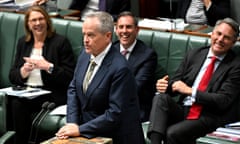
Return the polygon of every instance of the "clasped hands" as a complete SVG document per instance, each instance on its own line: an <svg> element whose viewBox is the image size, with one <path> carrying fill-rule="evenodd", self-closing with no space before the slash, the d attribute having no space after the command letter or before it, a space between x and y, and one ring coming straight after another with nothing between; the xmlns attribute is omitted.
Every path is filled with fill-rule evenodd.
<svg viewBox="0 0 240 144"><path fill-rule="evenodd" d="M73 137L80 136L79 127L77 124L71 123L67 123L66 125L59 129L59 131L55 134L58 139L66 139L70 137Z"/></svg>
<svg viewBox="0 0 240 144"><path fill-rule="evenodd" d="M35 69L45 70L47 71L49 67L52 64L45 59L43 57L39 59L36 59L28 57L27 57L22 58L26 61L25 62L21 68L21 73L23 78L26 78L29 74L29 73Z"/></svg>
<svg viewBox="0 0 240 144"><path fill-rule="evenodd" d="M175 81L172 85L172 91L174 92L178 92L182 94L189 95L193 94L192 93L192 88L187 85L182 81L178 80L179 81ZM165 93L167 89L168 85L168 82L169 78L167 74L166 76L165 76L157 81L156 86L157 91L161 93Z"/></svg>

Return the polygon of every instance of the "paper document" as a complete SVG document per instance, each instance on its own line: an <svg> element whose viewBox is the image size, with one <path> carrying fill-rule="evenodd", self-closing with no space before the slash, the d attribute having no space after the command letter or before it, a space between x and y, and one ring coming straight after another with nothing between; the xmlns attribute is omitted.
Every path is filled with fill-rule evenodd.
<svg viewBox="0 0 240 144"><path fill-rule="evenodd" d="M32 5L34 1L32 0L15 0L15 4L21 7L31 6Z"/></svg>
<svg viewBox="0 0 240 144"><path fill-rule="evenodd" d="M184 21L179 22L178 19L174 20L175 19L169 20L159 20L149 19L145 18L145 19L140 20L138 24L141 27L151 28L155 29L166 30L184 30L185 27L189 25L189 24L184 23Z"/></svg>
<svg viewBox="0 0 240 144"><path fill-rule="evenodd" d="M228 124L227 123L226 127L239 127L240 129L240 122L236 122Z"/></svg>
<svg viewBox="0 0 240 144"><path fill-rule="evenodd" d="M51 93L50 91L37 88L27 88L24 90L13 90L12 87L10 87L6 88L0 89L0 92L3 92L7 94L8 95L21 97L32 98L43 95Z"/></svg>
<svg viewBox="0 0 240 144"><path fill-rule="evenodd" d="M146 19L140 20L138 25L141 27L146 27L158 29L173 29L173 26L171 22L169 21L162 21L158 20L148 19L144 18Z"/></svg>
<svg viewBox="0 0 240 144"><path fill-rule="evenodd" d="M216 129L216 131L221 132L223 132L233 134L240 135L240 130L228 128L224 128L220 127Z"/></svg>
<svg viewBox="0 0 240 144"><path fill-rule="evenodd" d="M66 115L67 111L67 105L62 105L57 107L49 113L51 114L49 115Z"/></svg>
<svg viewBox="0 0 240 144"><path fill-rule="evenodd" d="M18 10L25 9L29 7L33 4L34 1L32 0L0 0L0 8L5 8Z"/></svg>
<svg viewBox="0 0 240 144"><path fill-rule="evenodd" d="M0 0L0 4L5 3L12 1L14 0Z"/></svg>

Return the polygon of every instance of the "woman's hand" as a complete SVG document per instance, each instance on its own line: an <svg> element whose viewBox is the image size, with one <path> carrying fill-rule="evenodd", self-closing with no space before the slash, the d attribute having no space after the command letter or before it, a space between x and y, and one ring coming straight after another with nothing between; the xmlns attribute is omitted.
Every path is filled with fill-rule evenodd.
<svg viewBox="0 0 240 144"><path fill-rule="evenodd" d="M22 78L24 78L28 77L31 71L34 70L35 67L33 63L25 62L23 66L22 66L20 70Z"/></svg>
<svg viewBox="0 0 240 144"><path fill-rule="evenodd" d="M31 64L32 67L30 68L37 69L48 71L49 67L51 64L50 62L49 62L43 57L39 59L35 59L27 57L24 57L24 59L26 62L27 63Z"/></svg>

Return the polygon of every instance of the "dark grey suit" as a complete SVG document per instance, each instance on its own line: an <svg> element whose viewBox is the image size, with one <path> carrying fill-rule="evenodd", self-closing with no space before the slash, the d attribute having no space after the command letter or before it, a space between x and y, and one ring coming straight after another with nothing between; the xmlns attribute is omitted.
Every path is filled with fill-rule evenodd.
<svg viewBox="0 0 240 144"><path fill-rule="evenodd" d="M148 134L152 132L158 132L162 134L167 136L168 143L175 144L188 144L195 143L196 138L203 136L208 133L212 131L218 127L235 120L236 112L236 104L237 98L240 92L239 90L240 80L240 69L239 58L230 50L223 59L214 73L211 79L206 91L204 92L197 91L196 96L196 103L201 104L203 108L200 118L197 120L185 120L185 117L189 109L188 107L183 107L183 99L187 95L180 95L180 98L177 104L171 97L176 95L179 93L174 93L171 88L174 81L180 80L187 84L188 86L192 86L199 71L202 65L206 58L207 54L209 50L209 47L203 47L205 48L195 49L187 53L187 54L175 75L169 82L169 85L166 94L161 94L155 97L153 103L150 119L150 124Z"/></svg>

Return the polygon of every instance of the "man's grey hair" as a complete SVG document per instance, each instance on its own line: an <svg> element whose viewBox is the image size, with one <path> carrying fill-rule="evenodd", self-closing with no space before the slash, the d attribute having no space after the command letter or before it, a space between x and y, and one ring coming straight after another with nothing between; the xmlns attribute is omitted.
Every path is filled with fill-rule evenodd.
<svg viewBox="0 0 240 144"><path fill-rule="evenodd" d="M223 23L225 23L232 27L232 29L233 29L235 33L234 37L237 39L239 35L239 24L231 18L223 18L225 19L218 20L216 23L215 27Z"/></svg>
<svg viewBox="0 0 240 144"><path fill-rule="evenodd" d="M86 15L86 19L91 18L97 18L99 20L100 24L99 23L99 28L98 28L101 33L112 32L113 34L114 30L114 22L113 18L109 13L101 11L96 11L98 12L88 13L90 14Z"/></svg>

